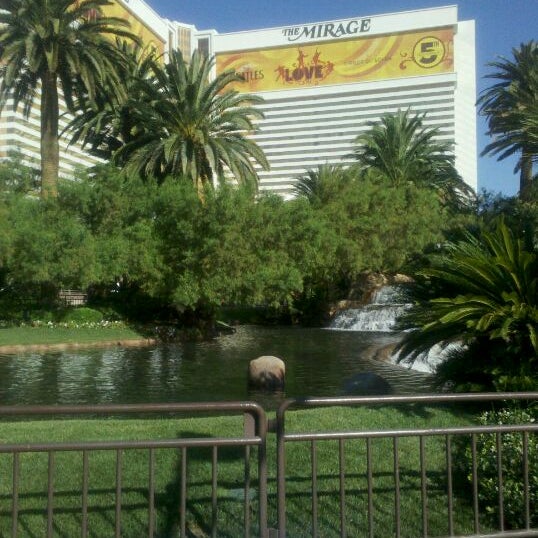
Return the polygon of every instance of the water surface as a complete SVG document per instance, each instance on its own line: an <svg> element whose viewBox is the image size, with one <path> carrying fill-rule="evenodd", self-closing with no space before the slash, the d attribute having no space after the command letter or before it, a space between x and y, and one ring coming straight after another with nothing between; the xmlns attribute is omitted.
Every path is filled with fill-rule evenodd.
<svg viewBox="0 0 538 538"><path fill-rule="evenodd" d="M242 326L236 332L208 342L183 344L165 344L144 348L115 348L24 353L16 355L0 355L0 405L31 404L78 404L175 402L253 399L272 408L282 397L329 396L342 395L344 382L354 374L368 371L377 373L387 379L396 393L430 392L430 376L398 366L370 359L373 348L394 343L398 338L397 334L283 327L264 327ZM276 355L286 362L286 387L283 393L271 395L249 390L247 386L247 370L249 361L261 355Z"/></svg>

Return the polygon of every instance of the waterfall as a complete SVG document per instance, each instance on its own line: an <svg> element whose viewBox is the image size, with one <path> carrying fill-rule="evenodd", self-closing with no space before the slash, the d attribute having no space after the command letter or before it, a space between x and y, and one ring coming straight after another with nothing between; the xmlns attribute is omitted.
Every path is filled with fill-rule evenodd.
<svg viewBox="0 0 538 538"><path fill-rule="evenodd" d="M375 292L371 303L360 308L344 310L338 313L334 318L330 326L331 329L340 330L375 332L388 332L392 331L397 317L403 313L410 305L402 303L399 297L400 293L396 286L384 286Z"/></svg>

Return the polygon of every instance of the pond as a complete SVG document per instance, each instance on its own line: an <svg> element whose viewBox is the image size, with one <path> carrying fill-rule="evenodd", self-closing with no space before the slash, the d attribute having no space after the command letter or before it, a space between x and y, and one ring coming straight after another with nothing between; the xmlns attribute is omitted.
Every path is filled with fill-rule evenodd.
<svg viewBox="0 0 538 538"><path fill-rule="evenodd" d="M373 347L388 345L397 341L398 337L395 333L381 333L283 327L240 326L235 334L225 335L209 342L181 344L164 344L142 348L123 348L93 349L40 353L26 353L0 356L0 405L132 403L236 400L253 399L272 409L283 397L320 396L333 396L342 395L345 380L358 373L373 372L383 376L391 385L395 393L431 392L430 376L403 367L370 359ZM247 386L247 370L249 361L261 355L276 355L286 362L286 387L283 393L271 394L249 390Z"/></svg>

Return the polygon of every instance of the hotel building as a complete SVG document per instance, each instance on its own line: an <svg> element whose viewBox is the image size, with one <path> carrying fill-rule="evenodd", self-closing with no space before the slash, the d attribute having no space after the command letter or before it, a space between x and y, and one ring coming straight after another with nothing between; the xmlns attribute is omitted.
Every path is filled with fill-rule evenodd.
<svg viewBox="0 0 538 538"><path fill-rule="evenodd" d="M165 53L177 47L188 57L195 48L215 57L215 73L234 68L243 75L244 82L235 84L234 90L261 95L265 101L261 107L266 117L258 122L259 131L252 136L264 151L271 166L270 171L260 171L260 189L288 196L297 177L323 163L349 164L355 138L384 114L409 109L419 114L425 113L424 125L439 128L439 138L453 143L456 167L465 181L477 189L475 46L474 21L458 21L457 7L453 6L372 16L362 15L348 19L221 34L215 30L199 31L193 26L163 19L141 0L116 0L112 14L130 19L133 31ZM0 121L0 156L6 155L8 149L18 149L30 157L39 159L39 129L37 108L27 122L9 106L3 111ZM79 149L64 143L61 156L63 173L68 175L76 165L88 165L95 161Z"/></svg>

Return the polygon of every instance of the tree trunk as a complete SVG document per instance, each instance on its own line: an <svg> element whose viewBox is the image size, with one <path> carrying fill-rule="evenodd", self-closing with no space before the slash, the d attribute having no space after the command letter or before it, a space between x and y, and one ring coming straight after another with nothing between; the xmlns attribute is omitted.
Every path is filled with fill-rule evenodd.
<svg viewBox="0 0 538 538"><path fill-rule="evenodd" d="M529 201L532 196L532 184L533 180L532 169L532 155L524 151L522 155L521 161L520 182L519 198L522 200Z"/></svg>
<svg viewBox="0 0 538 538"><path fill-rule="evenodd" d="M41 196L44 198L57 196L57 186L59 171L59 131L58 127L59 117L59 103L57 81L56 76L51 73L46 73L42 80L41 111Z"/></svg>

